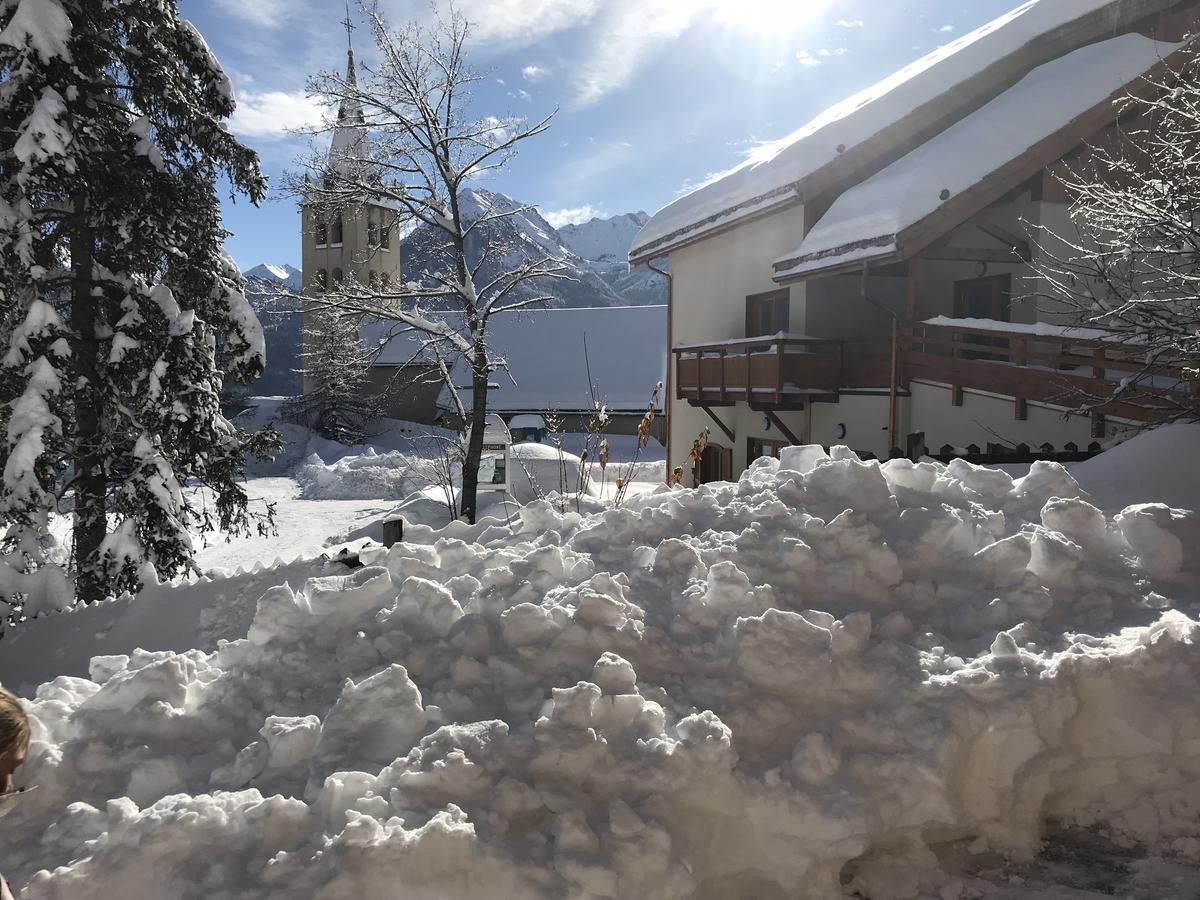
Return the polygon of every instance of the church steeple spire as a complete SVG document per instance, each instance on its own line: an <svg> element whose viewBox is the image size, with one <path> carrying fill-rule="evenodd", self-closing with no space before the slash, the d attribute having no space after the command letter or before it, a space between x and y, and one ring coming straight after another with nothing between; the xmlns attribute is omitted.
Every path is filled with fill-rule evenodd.
<svg viewBox="0 0 1200 900"><path fill-rule="evenodd" d="M339 125L362 125L364 121L361 106L355 98L343 98L339 105L338 118ZM346 7L346 18L340 23L345 27L347 35L347 59L346 80L351 87L357 88L356 70L352 42L352 31L356 28L350 16L349 3Z"/></svg>

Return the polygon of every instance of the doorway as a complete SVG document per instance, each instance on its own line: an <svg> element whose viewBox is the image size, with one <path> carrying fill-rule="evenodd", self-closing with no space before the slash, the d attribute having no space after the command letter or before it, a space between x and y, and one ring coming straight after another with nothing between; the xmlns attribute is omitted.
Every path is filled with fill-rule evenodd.
<svg viewBox="0 0 1200 900"><path fill-rule="evenodd" d="M746 461L747 467L761 457L778 459L781 451L787 444L783 441L754 438L747 438L747 457Z"/></svg>
<svg viewBox="0 0 1200 900"><path fill-rule="evenodd" d="M732 449L715 443L709 443L701 455L697 473L697 485L721 481L730 481L732 477Z"/></svg>

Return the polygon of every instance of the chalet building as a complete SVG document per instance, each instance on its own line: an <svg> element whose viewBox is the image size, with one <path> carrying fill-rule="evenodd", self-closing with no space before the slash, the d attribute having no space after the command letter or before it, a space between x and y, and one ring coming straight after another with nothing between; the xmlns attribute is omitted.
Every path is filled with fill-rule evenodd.
<svg viewBox="0 0 1200 900"><path fill-rule="evenodd" d="M1200 9L1195 0L1033 0L839 104L729 173L660 210L635 238L629 257L634 265L669 259L668 460L679 466L698 433L709 428L709 448L700 467L700 480L734 477L756 458L793 443L840 444L882 457L997 443L1064 446L1118 436L1147 417L1136 404L1113 404L1100 413L1075 414L1079 389L1103 396L1140 363L1122 354L1112 333L1080 328L1051 303L1016 301L1037 292L1035 230L1070 237L1069 199L1053 175L1057 166L1110 135L1118 117L1117 98L1151 89L1146 78L1166 72Z"/></svg>

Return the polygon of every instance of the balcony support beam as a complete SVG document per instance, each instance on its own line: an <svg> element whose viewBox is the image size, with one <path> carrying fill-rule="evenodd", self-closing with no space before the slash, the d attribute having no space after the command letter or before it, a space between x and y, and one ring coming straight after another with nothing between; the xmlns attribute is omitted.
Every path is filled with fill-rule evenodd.
<svg viewBox="0 0 1200 900"><path fill-rule="evenodd" d="M800 445L801 441L786 425L773 410L766 410L765 415L780 432L790 441L792 445Z"/></svg>
<svg viewBox="0 0 1200 900"><path fill-rule="evenodd" d="M736 442L735 434L716 414L709 405L701 405L701 409L710 417L727 437L731 443Z"/></svg>

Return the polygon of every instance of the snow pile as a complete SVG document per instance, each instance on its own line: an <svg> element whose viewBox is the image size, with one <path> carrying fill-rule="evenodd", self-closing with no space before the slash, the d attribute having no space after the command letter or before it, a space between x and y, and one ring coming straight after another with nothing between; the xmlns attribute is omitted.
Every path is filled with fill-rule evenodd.
<svg viewBox="0 0 1200 900"><path fill-rule="evenodd" d="M1148 501L1168 502L1195 511L1200 511L1200 479L1197 475L1196 464L1200 457L1200 423L1178 423L1144 432L1089 460L1072 466L1072 473L1099 505L1108 510L1119 510L1130 504Z"/></svg>
<svg viewBox="0 0 1200 900"><path fill-rule="evenodd" d="M362 454L346 456L328 465L315 452L296 470L295 477L300 487L302 500L400 499L423 485L413 470L413 458L398 451L379 453L371 446Z"/></svg>
<svg viewBox="0 0 1200 900"><path fill-rule="evenodd" d="M209 652L141 652L93 659L89 679L61 677L40 687L31 707L37 726L26 777L40 786L0 822L7 877L25 886L24 900L93 896L361 898L404 893L407 898L715 898L960 896L961 885L941 872L935 852L951 845L1021 854L1035 850L1044 822L1106 823L1116 832L1188 855L1200 848L1200 660L1193 520L1162 506L1138 506L1110 519L1080 497L1080 488L1061 465L1037 462L1023 479L962 463L860 462L846 449L788 448L782 461L759 459L738 483L637 494L623 507L582 516L542 502L473 526L407 529L407 542L365 555L366 568L270 589L260 599L246 637Z"/></svg>

